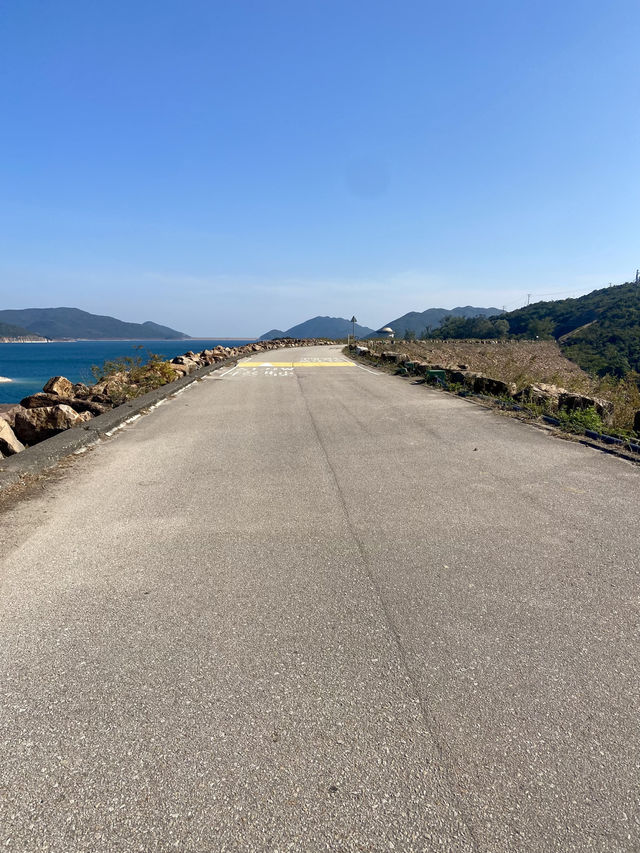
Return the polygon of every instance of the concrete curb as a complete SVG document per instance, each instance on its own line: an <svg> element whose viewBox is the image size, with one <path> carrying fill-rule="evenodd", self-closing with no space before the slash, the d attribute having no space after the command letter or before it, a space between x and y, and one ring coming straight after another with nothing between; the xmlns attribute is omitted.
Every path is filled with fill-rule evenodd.
<svg viewBox="0 0 640 853"><path fill-rule="evenodd" d="M233 358L203 367L186 376L131 400L93 419L82 426L67 430L7 458L0 460L0 490L18 482L26 475L37 475L53 467L64 458L83 451L108 436L128 422L196 382L201 378L213 372L236 364L239 359Z"/></svg>

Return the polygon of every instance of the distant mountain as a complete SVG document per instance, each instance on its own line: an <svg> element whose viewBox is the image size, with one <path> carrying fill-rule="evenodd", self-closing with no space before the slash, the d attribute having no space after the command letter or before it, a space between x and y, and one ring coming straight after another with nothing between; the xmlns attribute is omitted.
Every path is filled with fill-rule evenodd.
<svg viewBox="0 0 640 853"><path fill-rule="evenodd" d="M281 338L286 336L286 333L281 330L276 329L272 329L261 336L258 340L263 341L273 340Z"/></svg>
<svg viewBox="0 0 640 853"><path fill-rule="evenodd" d="M325 317L317 316L290 328L285 332L278 332L278 337L307 338L325 338L334 340L345 338L352 333L352 323L344 318ZM355 332L358 337L362 338L371 334L373 330L355 323ZM266 335L273 335L269 331Z"/></svg>
<svg viewBox="0 0 640 853"><path fill-rule="evenodd" d="M0 322L0 341L31 341L46 340L41 336L35 334L27 329L17 325Z"/></svg>
<svg viewBox="0 0 640 853"><path fill-rule="evenodd" d="M56 340L67 339L103 340L108 339L186 339L190 337L179 331L148 321L141 324L124 322L109 316L96 315L74 308L44 308L5 310L0 310L0 323L5 323L21 327L29 333Z"/></svg>
<svg viewBox="0 0 640 853"><path fill-rule="evenodd" d="M467 306L451 309L433 308L420 312L412 311L386 324L394 330L396 337L401 338L407 330L419 336L426 330L431 331L439 327L442 322L448 317L462 317L469 318L481 316L487 317L502 313L499 308L487 308Z"/></svg>

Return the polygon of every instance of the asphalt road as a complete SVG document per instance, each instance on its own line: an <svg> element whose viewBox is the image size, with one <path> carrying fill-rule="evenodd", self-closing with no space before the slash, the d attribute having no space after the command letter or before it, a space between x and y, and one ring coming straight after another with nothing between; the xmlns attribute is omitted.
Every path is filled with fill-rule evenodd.
<svg viewBox="0 0 640 853"><path fill-rule="evenodd" d="M337 347L268 352L271 367L255 364L212 375L87 453L0 515L0 784L1 850L65 853L123 851L639 851L640 568L638 527L640 468L422 386L345 363Z"/></svg>

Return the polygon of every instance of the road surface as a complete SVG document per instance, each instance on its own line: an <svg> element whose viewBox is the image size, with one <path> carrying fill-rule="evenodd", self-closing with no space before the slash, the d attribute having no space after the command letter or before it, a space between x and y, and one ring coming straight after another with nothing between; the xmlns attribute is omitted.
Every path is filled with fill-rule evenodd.
<svg viewBox="0 0 640 853"><path fill-rule="evenodd" d="M0 516L0 687L0 850L19 851L399 851L638 851L640 562L638 552L639 468L442 393L347 363L336 346L262 353L227 373L217 372L82 456Z"/></svg>

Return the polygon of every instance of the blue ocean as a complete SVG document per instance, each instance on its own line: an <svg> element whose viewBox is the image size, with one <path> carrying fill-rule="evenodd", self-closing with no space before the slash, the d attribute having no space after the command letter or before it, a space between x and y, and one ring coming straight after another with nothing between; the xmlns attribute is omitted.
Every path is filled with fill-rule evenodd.
<svg viewBox="0 0 640 853"><path fill-rule="evenodd" d="M26 396L42 390L43 386L50 377L61 374L71 381L91 383L93 379L91 371L92 365L102 365L105 361L123 356L146 357L147 353L155 353L169 359L191 350L196 352L219 345L228 346L240 346L251 342L247 340L191 339L187 340L135 341L92 341L33 343L0 343L0 377L9 378L10 382L0 382L0 403L16 403Z"/></svg>

